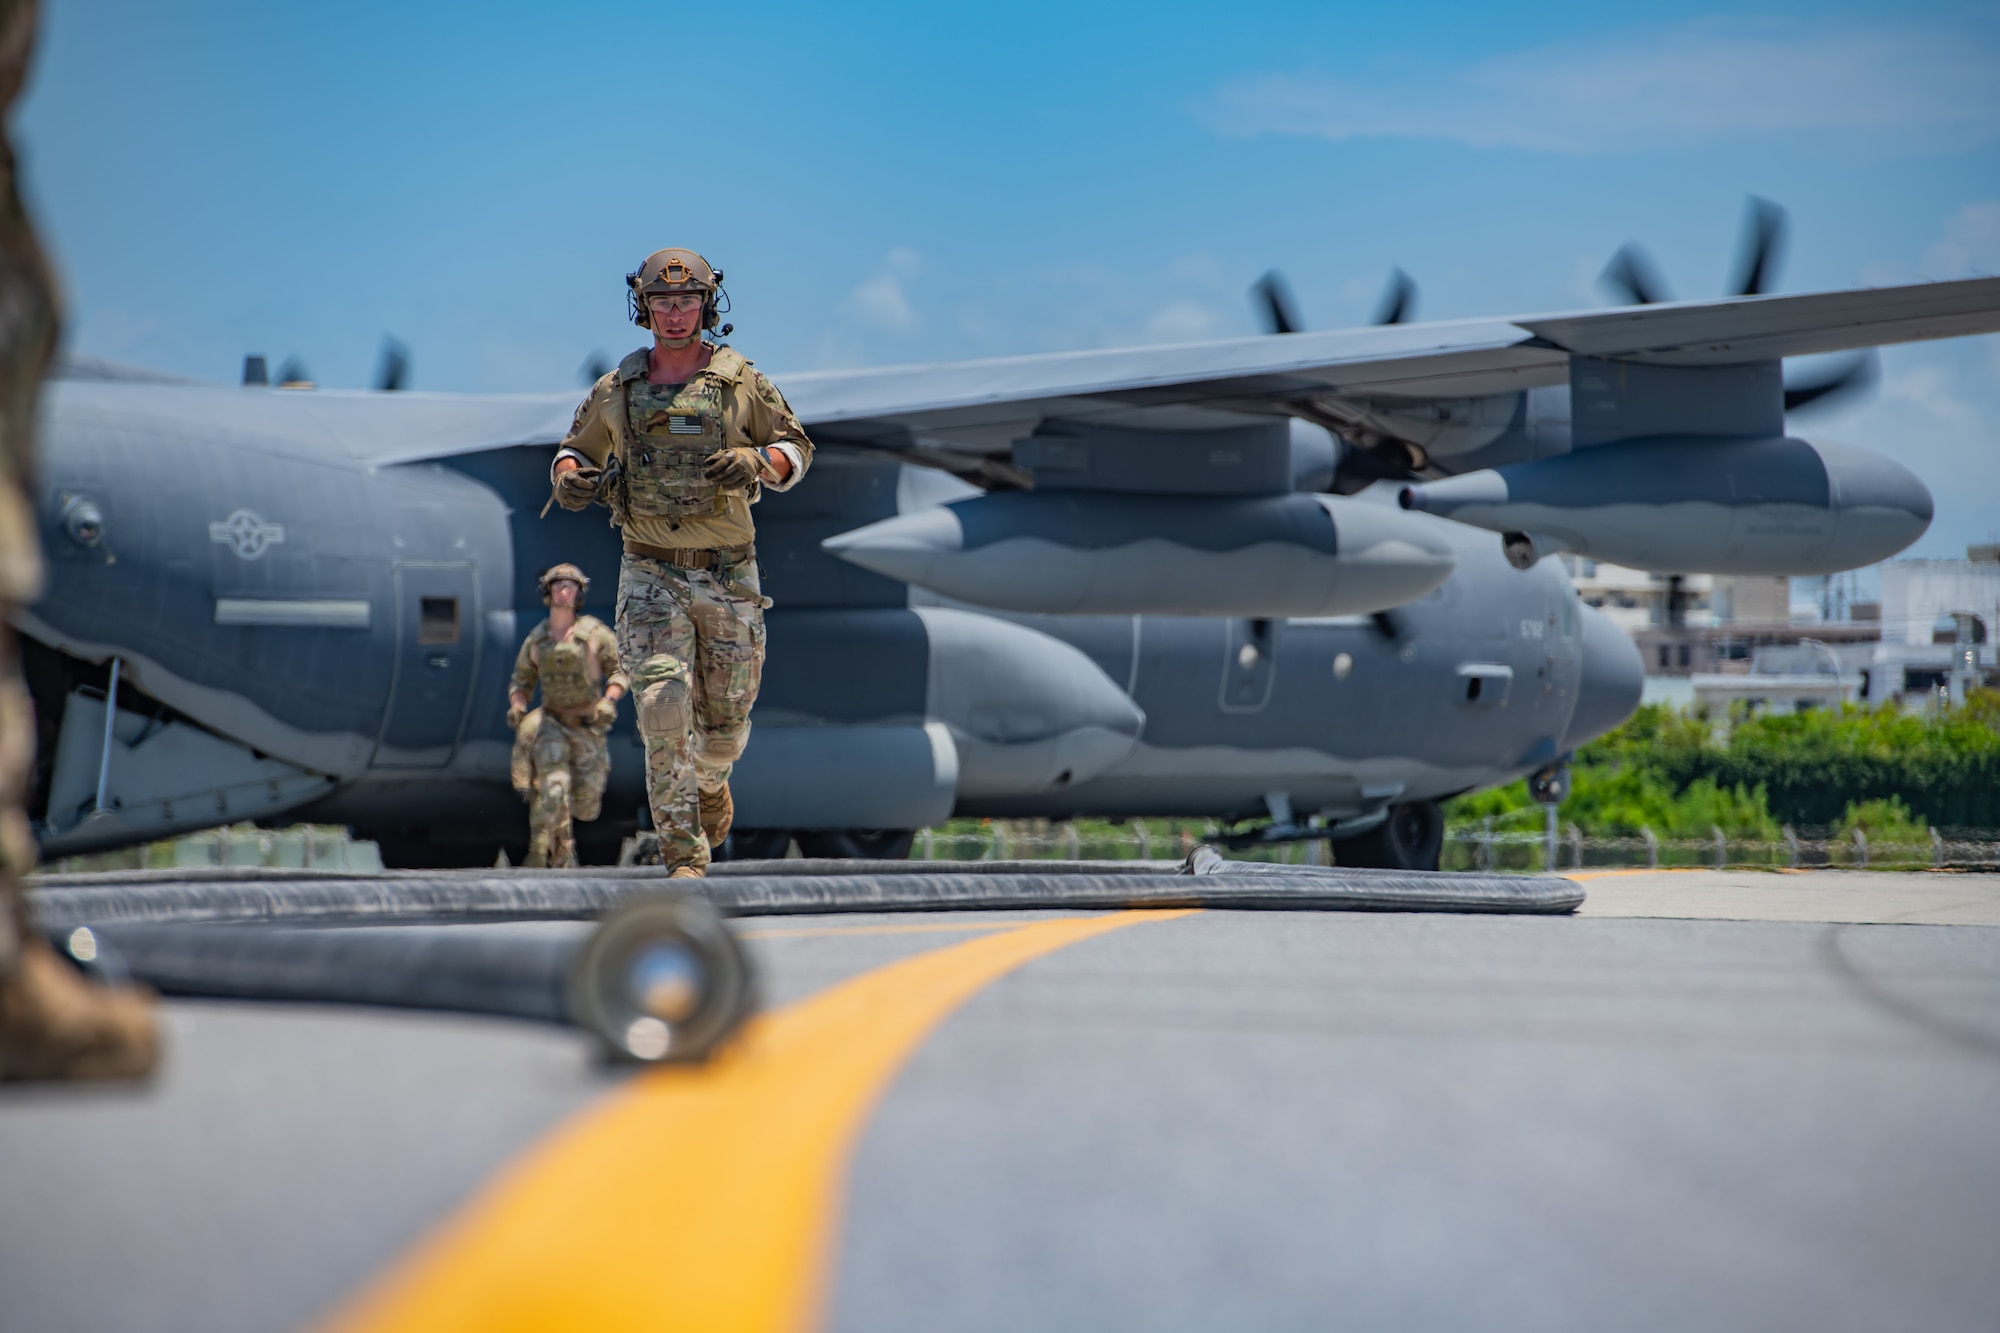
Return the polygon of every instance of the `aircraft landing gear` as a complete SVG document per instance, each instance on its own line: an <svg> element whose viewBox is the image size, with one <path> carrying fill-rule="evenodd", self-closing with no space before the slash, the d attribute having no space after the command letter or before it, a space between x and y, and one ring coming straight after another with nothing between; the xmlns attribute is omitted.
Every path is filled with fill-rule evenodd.
<svg viewBox="0 0 2000 1333"><path fill-rule="evenodd" d="M809 857L849 859L877 859L900 860L907 859L914 842L914 830L826 830L802 831L796 834L803 855Z"/></svg>
<svg viewBox="0 0 2000 1333"><path fill-rule="evenodd" d="M790 831L736 827L730 831L716 860L754 860L781 859L787 854L792 838Z"/></svg>
<svg viewBox="0 0 2000 1333"><path fill-rule="evenodd" d="M1439 869L1445 821L1440 807L1433 801L1417 801L1394 806L1385 820L1369 832L1333 843L1334 861L1343 867L1397 869L1434 871Z"/></svg>

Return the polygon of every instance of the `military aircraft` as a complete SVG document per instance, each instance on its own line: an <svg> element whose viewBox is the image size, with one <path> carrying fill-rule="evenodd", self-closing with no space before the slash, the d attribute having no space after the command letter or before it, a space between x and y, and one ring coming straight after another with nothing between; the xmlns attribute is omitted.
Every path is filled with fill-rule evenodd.
<svg viewBox="0 0 2000 1333"><path fill-rule="evenodd" d="M775 377L823 451L808 483L759 507L770 651L750 747L736 773L737 854L902 855L914 830L950 816L1192 815L1268 821L1267 836L1329 836L1343 864L1436 866L1442 797L1532 773L1553 781L1566 754L1631 713L1643 676L1630 641L1572 595L1552 553L1563 549L1660 570L1810 574L1858 567L1902 550L1929 524L1929 492L1893 459L1788 436L1782 358L2000 329L2000 279L1728 299L859 371ZM539 614L535 575L560 559L586 569L598 611L610 604L619 546L601 511L539 515L575 395L469 396L198 385L75 363L44 394L45 466L37 508L51 562L47 595L19 618L43 735L34 814L45 855L112 847L230 820L346 822L399 865L487 863L526 832L506 775L505 684L518 641ZM629 725L615 732L613 787L584 851L599 858L639 821L641 758Z"/></svg>

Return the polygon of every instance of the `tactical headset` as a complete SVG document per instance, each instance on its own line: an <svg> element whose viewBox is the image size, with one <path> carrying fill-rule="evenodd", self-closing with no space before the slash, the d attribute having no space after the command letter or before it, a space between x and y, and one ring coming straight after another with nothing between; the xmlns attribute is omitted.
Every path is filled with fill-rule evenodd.
<svg viewBox="0 0 2000 1333"><path fill-rule="evenodd" d="M730 310L728 293L722 287L724 272L711 267L704 258L692 251L669 249L655 252L637 269L626 275L628 317L641 328L650 328L650 313L647 307L645 289L664 278L672 290L692 287L703 292L701 329L727 336L733 331L733 323L717 327L719 315ZM682 256L692 259L695 264L689 264Z"/></svg>

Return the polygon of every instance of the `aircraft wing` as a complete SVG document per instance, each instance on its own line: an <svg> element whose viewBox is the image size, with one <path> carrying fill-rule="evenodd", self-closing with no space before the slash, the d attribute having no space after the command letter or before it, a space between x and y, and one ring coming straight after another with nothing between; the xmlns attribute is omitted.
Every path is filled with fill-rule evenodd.
<svg viewBox="0 0 2000 1333"><path fill-rule="evenodd" d="M1245 416L1314 416L1342 403L1467 399L1565 383L1572 355L1680 365L1726 364L2000 330L2000 277L1872 289L1749 297L1559 314L1299 333L1155 347L1081 351L964 362L773 376L809 430L825 443L894 450L919 461L992 458L1047 418L1174 430L1240 424ZM320 391L304 394L158 382L168 378L71 363L56 371L55 409L126 421L136 429L180 429L255 451L318 455L370 467L435 459L512 445L552 444L562 438L579 394L465 395Z"/></svg>
<svg viewBox="0 0 2000 1333"><path fill-rule="evenodd" d="M1002 447L1026 423L1049 417L1120 424L1194 427L1214 412L1289 415L1288 403L1335 400L1468 398L1566 382L1572 355L1691 365L1737 363L2000 330L2000 277L1870 289L1732 298L1561 314L1265 336L1198 344L1053 354L950 364L788 375L778 381L808 427L836 442L977 451Z"/></svg>

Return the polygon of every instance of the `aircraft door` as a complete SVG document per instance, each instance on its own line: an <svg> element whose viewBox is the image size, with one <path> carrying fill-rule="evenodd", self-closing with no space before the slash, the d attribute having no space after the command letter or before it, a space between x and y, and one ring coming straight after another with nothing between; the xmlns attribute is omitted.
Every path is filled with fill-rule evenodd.
<svg viewBox="0 0 2000 1333"><path fill-rule="evenodd" d="M1268 701L1273 687L1277 655L1276 650L1277 621L1268 619L1228 620L1219 705L1224 713L1246 713L1260 711Z"/></svg>
<svg viewBox="0 0 2000 1333"><path fill-rule="evenodd" d="M479 641L475 566L469 563L407 563L395 567L397 652L394 675L374 763L377 767L435 768L449 764L463 728L472 685L477 678Z"/></svg>

